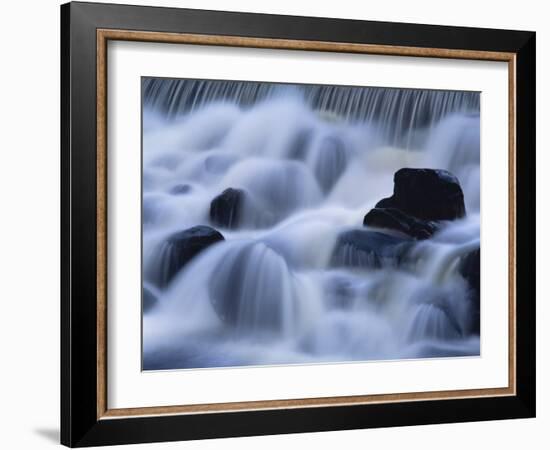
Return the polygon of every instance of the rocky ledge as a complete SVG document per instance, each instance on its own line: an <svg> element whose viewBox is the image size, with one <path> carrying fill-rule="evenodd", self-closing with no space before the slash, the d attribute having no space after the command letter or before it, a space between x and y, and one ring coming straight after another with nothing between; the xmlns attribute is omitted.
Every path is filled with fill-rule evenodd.
<svg viewBox="0 0 550 450"><path fill-rule="evenodd" d="M466 213L465 209L463 191L457 178L448 171L433 169L420 169L402 168L394 174L394 191L392 196L379 201L373 209L364 217L364 225L398 231L407 235L414 239L428 239L438 230L440 221L448 221L464 217Z"/></svg>
<svg viewBox="0 0 550 450"><path fill-rule="evenodd" d="M402 168L394 174L394 190L392 196L379 201L374 208L365 215L363 225L375 228L378 231L356 229L343 232L338 237L332 257L332 266L370 267L375 268L388 265L398 266L405 261L407 253L416 240L429 239L439 228L442 221L454 220L465 216L464 196L458 179L446 170Z"/></svg>
<svg viewBox="0 0 550 450"><path fill-rule="evenodd" d="M241 218L245 199L245 191L241 189L232 188L228 188L212 200L210 207L210 219L213 224L222 227L233 229L238 228L241 222Z"/></svg>
<svg viewBox="0 0 550 450"><path fill-rule="evenodd" d="M200 225L173 234L168 237L161 247L159 260L161 263L158 268L158 272L154 278L157 283L160 287L166 286L179 271L183 267L192 259L207 248L216 243L225 240L223 235L218 231L208 226Z"/></svg>

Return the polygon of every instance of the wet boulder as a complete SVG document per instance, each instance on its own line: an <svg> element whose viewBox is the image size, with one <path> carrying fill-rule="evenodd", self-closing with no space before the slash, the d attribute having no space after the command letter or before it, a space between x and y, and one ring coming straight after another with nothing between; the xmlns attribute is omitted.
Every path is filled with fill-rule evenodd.
<svg viewBox="0 0 550 450"><path fill-rule="evenodd" d="M233 229L237 228L240 224L245 200L245 191L241 189L229 188L225 190L211 201L210 210L210 219L212 223L218 226Z"/></svg>
<svg viewBox="0 0 550 450"><path fill-rule="evenodd" d="M472 302L472 307L474 311L474 317L472 325L472 332L479 333L480 329L480 248L472 251L461 257L458 268L459 273L466 281L470 289L470 298Z"/></svg>
<svg viewBox="0 0 550 450"><path fill-rule="evenodd" d="M215 229L208 226L200 225L170 235L161 246L157 261L158 272L154 278L158 285L162 287L168 284L172 279L189 261L212 245L225 240L223 235Z"/></svg>
<svg viewBox="0 0 550 450"><path fill-rule="evenodd" d="M412 239L404 238L373 231L354 229L341 233L338 238L334 248L331 260L332 266L339 267L354 267L377 268L385 266L397 266L403 262L409 250L414 242Z"/></svg>
<svg viewBox="0 0 550 450"><path fill-rule="evenodd" d="M421 240L430 238L438 229L438 223L434 221L418 219L396 208L374 208L365 216L363 224L366 226L389 229L398 231L408 235L416 239Z"/></svg>
<svg viewBox="0 0 550 450"><path fill-rule="evenodd" d="M463 191L457 178L446 170L404 168L397 171L394 176L394 190L393 195L378 202L375 208L390 208L397 209L418 219L430 221L451 220L464 217L466 213L465 209Z"/></svg>

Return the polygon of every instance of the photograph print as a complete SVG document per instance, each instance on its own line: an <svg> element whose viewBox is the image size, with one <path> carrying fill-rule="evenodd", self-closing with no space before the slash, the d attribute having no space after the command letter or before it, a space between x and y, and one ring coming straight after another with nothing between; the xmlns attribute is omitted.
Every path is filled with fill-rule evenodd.
<svg viewBox="0 0 550 450"><path fill-rule="evenodd" d="M273 83L266 82L142 77L142 369L161 370L356 362L432 358L472 357L480 355L480 92L419 89Z"/></svg>

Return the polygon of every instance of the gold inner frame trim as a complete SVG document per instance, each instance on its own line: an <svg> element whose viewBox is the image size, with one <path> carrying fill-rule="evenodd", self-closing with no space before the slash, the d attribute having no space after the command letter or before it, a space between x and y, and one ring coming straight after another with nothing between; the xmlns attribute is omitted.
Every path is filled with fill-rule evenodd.
<svg viewBox="0 0 550 450"><path fill-rule="evenodd" d="M307 408L396 402L508 396L516 395L516 172L515 168L516 148L515 134L516 126L516 53L436 48L430 48L351 43L258 38L231 36L170 33L107 29L97 29L97 225L97 418L106 420L125 417L228 412L279 409ZM508 386L499 388L346 396L202 404L109 409L107 402L107 203L107 46L108 40L243 47L273 49L355 53L382 55L499 61L508 63L509 83L509 145L508 152L509 184L509 299Z"/></svg>

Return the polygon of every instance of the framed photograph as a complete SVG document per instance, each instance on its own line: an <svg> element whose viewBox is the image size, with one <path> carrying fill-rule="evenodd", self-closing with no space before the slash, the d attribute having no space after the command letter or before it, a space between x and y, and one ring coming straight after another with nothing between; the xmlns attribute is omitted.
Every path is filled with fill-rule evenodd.
<svg viewBox="0 0 550 450"><path fill-rule="evenodd" d="M61 383L61 441L70 447L535 417L535 35L531 32L71 2L61 7L62 214Z"/></svg>

